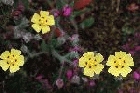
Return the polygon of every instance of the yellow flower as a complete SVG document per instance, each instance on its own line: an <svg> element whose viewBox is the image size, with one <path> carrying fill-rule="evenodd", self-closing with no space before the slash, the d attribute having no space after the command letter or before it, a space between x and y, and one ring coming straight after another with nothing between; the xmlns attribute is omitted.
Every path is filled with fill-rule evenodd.
<svg viewBox="0 0 140 93"><path fill-rule="evenodd" d="M100 53L97 53L95 56L94 52L86 52L88 53L84 53L83 55L79 60L79 65L80 67L84 67L84 75L91 77L93 77L95 73L96 74L100 74L100 73L104 67L102 64L99 63L102 62L104 58L103 57Z"/></svg>
<svg viewBox="0 0 140 93"><path fill-rule="evenodd" d="M117 77L118 76L123 75L121 76L126 77L128 73L129 73L133 70L128 66L134 66L134 62L132 56L131 58L131 54L126 54L126 52L125 52L119 51L121 52L115 52L115 57L114 55L110 55L106 64L107 66L111 66L110 67L108 70L108 72Z"/></svg>
<svg viewBox="0 0 140 93"><path fill-rule="evenodd" d="M49 26L55 25L54 15L53 17L53 15L49 15L49 12L45 11L40 11L40 14L36 13L35 12L32 18L31 17L31 22L33 22L32 26L34 30L38 32L39 33L42 29L42 34L44 34L50 31L50 27Z"/></svg>
<svg viewBox="0 0 140 93"><path fill-rule="evenodd" d="M24 62L24 57L25 56L21 55L21 51L20 50L12 49L11 48L11 52L7 51L3 52L0 56L1 61L0 59L0 65L5 72L9 67L10 72L13 73L20 69L19 66L23 66Z"/></svg>

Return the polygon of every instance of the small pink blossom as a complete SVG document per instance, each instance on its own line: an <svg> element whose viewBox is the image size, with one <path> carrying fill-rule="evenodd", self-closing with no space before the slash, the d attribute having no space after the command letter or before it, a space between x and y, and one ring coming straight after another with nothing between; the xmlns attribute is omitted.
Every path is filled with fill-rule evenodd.
<svg viewBox="0 0 140 93"><path fill-rule="evenodd" d="M66 17L71 15L72 9L70 6L66 5L65 5L62 10L63 12L63 16L67 16Z"/></svg>
<svg viewBox="0 0 140 93"><path fill-rule="evenodd" d="M69 49L70 52L74 51L77 52L81 52L82 50L80 46L74 46L74 47Z"/></svg>
<svg viewBox="0 0 140 93"><path fill-rule="evenodd" d="M40 80L44 77L41 75L38 76L34 79Z"/></svg>
<svg viewBox="0 0 140 93"><path fill-rule="evenodd" d="M68 79L69 80L72 78L73 74L72 70L68 70L67 69L66 76Z"/></svg>
<svg viewBox="0 0 140 93"><path fill-rule="evenodd" d="M139 9L139 7L136 3L132 3L126 8L130 11L133 12Z"/></svg>
<svg viewBox="0 0 140 93"><path fill-rule="evenodd" d="M74 75L71 80L71 83L74 83L79 85L80 83L80 77L78 75Z"/></svg>
<svg viewBox="0 0 140 93"><path fill-rule="evenodd" d="M40 75L35 78L35 79L39 81L41 83L42 83L44 89L47 89L45 88L50 89L53 87L49 84L49 83L48 79L43 79L43 77L44 76Z"/></svg>
<svg viewBox="0 0 140 93"><path fill-rule="evenodd" d="M64 85L63 79L57 79L56 81L56 85L58 88L59 89L63 87Z"/></svg>
<svg viewBox="0 0 140 93"><path fill-rule="evenodd" d="M89 82L89 86L92 87L96 85L94 80L90 80Z"/></svg>
<svg viewBox="0 0 140 93"><path fill-rule="evenodd" d="M136 80L140 80L140 73L139 73L136 71L134 71L133 74L133 78Z"/></svg>
<svg viewBox="0 0 140 93"><path fill-rule="evenodd" d="M75 68L78 64L78 59L77 59L73 60L72 66L73 65Z"/></svg>
<svg viewBox="0 0 140 93"><path fill-rule="evenodd" d="M55 9L54 9L50 12L56 17L58 17L60 14L59 10Z"/></svg>

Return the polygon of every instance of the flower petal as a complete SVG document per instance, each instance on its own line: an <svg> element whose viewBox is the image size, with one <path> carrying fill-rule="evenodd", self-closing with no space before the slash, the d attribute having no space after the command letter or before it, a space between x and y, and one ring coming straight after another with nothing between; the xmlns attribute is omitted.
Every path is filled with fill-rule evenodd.
<svg viewBox="0 0 140 93"><path fill-rule="evenodd" d="M95 57L97 63L98 62L99 63L103 61L104 58L103 57L100 53L97 53Z"/></svg>
<svg viewBox="0 0 140 93"><path fill-rule="evenodd" d="M129 73L133 70L129 67L125 67L121 69L121 75L124 77L126 77L128 73Z"/></svg>
<svg viewBox="0 0 140 93"><path fill-rule="evenodd" d="M5 72L9 67L9 63L8 65L6 60L0 60L0 65Z"/></svg>
<svg viewBox="0 0 140 93"><path fill-rule="evenodd" d="M114 62L115 60L116 62L115 57L114 55L110 55L106 64L108 66L114 66L115 65Z"/></svg>
<svg viewBox="0 0 140 93"><path fill-rule="evenodd" d="M93 66L95 67L93 68L95 73L97 74L101 74L100 73L104 67L102 64L98 64L97 66Z"/></svg>
<svg viewBox="0 0 140 93"><path fill-rule="evenodd" d="M10 52L8 51L6 51L2 53L0 57L2 59L7 59L8 56L10 56Z"/></svg>
<svg viewBox="0 0 140 93"><path fill-rule="evenodd" d="M50 27L46 25L47 26L42 26L42 34L44 34L50 31Z"/></svg>
<svg viewBox="0 0 140 93"><path fill-rule="evenodd" d="M39 14L35 13L34 14L32 18L31 17L31 22L36 23L34 24L38 24L40 19L41 18Z"/></svg>
<svg viewBox="0 0 140 93"><path fill-rule="evenodd" d="M119 51L121 52L115 52L115 56L117 59L122 58L126 55L126 52L125 52Z"/></svg>
<svg viewBox="0 0 140 93"><path fill-rule="evenodd" d="M79 66L81 67L85 67L86 66L88 62L87 59L86 59L83 57L82 56L79 60Z"/></svg>
<svg viewBox="0 0 140 93"><path fill-rule="evenodd" d="M36 32L37 30L38 34L41 30L41 26L40 26L37 24L33 24L32 26Z"/></svg>
<svg viewBox="0 0 140 93"><path fill-rule="evenodd" d="M89 67L85 67L84 70L84 75L86 76L93 77L94 75L94 70L92 69L87 68Z"/></svg>
<svg viewBox="0 0 140 93"><path fill-rule="evenodd" d="M110 67L108 70L108 72L117 77L118 75L119 77L120 72L119 74L119 70L114 67Z"/></svg>
<svg viewBox="0 0 140 93"><path fill-rule="evenodd" d="M125 65L130 66L134 66L134 62L132 56L131 58L131 54L127 54L125 57L125 61L126 61Z"/></svg>
<svg viewBox="0 0 140 93"><path fill-rule="evenodd" d="M55 23L54 16L52 15L49 16L48 15L46 21L47 19L47 25L51 26L54 25L55 25Z"/></svg>
<svg viewBox="0 0 140 93"><path fill-rule="evenodd" d="M21 54L21 51L15 49L11 49L11 55L18 56Z"/></svg>
<svg viewBox="0 0 140 93"><path fill-rule="evenodd" d="M16 60L15 65L19 66L23 66L24 62L24 57L25 56L21 55L17 57L16 58L17 62Z"/></svg>
<svg viewBox="0 0 140 93"><path fill-rule="evenodd" d="M20 69L19 66L10 66L10 72L13 73L19 70Z"/></svg>
<svg viewBox="0 0 140 93"><path fill-rule="evenodd" d="M49 14L49 12L45 11L40 11L41 18L42 17L46 19L46 16L50 15Z"/></svg>

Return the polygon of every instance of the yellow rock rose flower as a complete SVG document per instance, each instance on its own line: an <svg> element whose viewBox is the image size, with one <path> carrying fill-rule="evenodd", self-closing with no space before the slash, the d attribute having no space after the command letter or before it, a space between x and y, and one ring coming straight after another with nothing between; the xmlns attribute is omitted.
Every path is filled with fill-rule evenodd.
<svg viewBox="0 0 140 93"><path fill-rule="evenodd" d="M1 61L0 59L0 65L5 72L9 67L10 72L13 73L20 69L19 66L23 66L24 62L24 57L25 56L21 55L21 51L20 50L12 49L11 48L11 52L7 51L3 52L0 56Z"/></svg>
<svg viewBox="0 0 140 93"><path fill-rule="evenodd" d="M110 67L108 70L108 72L115 76L116 76L116 77L121 75L122 77L126 77L128 73L129 73L133 70L128 66L134 66L134 62L132 56L131 58L131 54L126 54L126 52L119 51L121 52L115 52L115 57L114 55L110 55L106 64L107 66L111 66Z"/></svg>
<svg viewBox="0 0 140 93"><path fill-rule="evenodd" d="M33 22L32 26L35 31L39 33L41 30L43 35L44 34L50 31L50 27L49 26L55 25L54 15L53 17L53 15L49 15L49 12L45 11L40 11L40 14L36 13L35 12L32 18L31 17L31 22Z"/></svg>
<svg viewBox="0 0 140 93"><path fill-rule="evenodd" d="M100 53L94 54L94 52L86 52L88 53L84 53L83 55L79 60L79 65L80 67L84 67L84 75L91 77L95 76L93 75L96 74L100 74L100 73L104 67L102 64L100 64L103 60L104 59L102 55Z"/></svg>

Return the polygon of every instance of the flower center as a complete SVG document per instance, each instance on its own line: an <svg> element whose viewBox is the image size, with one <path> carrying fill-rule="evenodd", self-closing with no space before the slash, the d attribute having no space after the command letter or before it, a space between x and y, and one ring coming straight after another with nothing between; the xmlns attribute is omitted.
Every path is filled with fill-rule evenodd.
<svg viewBox="0 0 140 93"><path fill-rule="evenodd" d="M47 20L45 19L43 18L45 17L41 17L39 20L39 26L43 26L47 24Z"/></svg>
<svg viewBox="0 0 140 93"><path fill-rule="evenodd" d="M8 64L11 66L14 66L16 61L17 61L17 60L14 55L11 55L6 58L8 58L7 63Z"/></svg>
<svg viewBox="0 0 140 93"><path fill-rule="evenodd" d="M117 65L114 67L119 68L124 68L125 62L126 64L125 60L123 60L120 58L117 60L113 62Z"/></svg>

